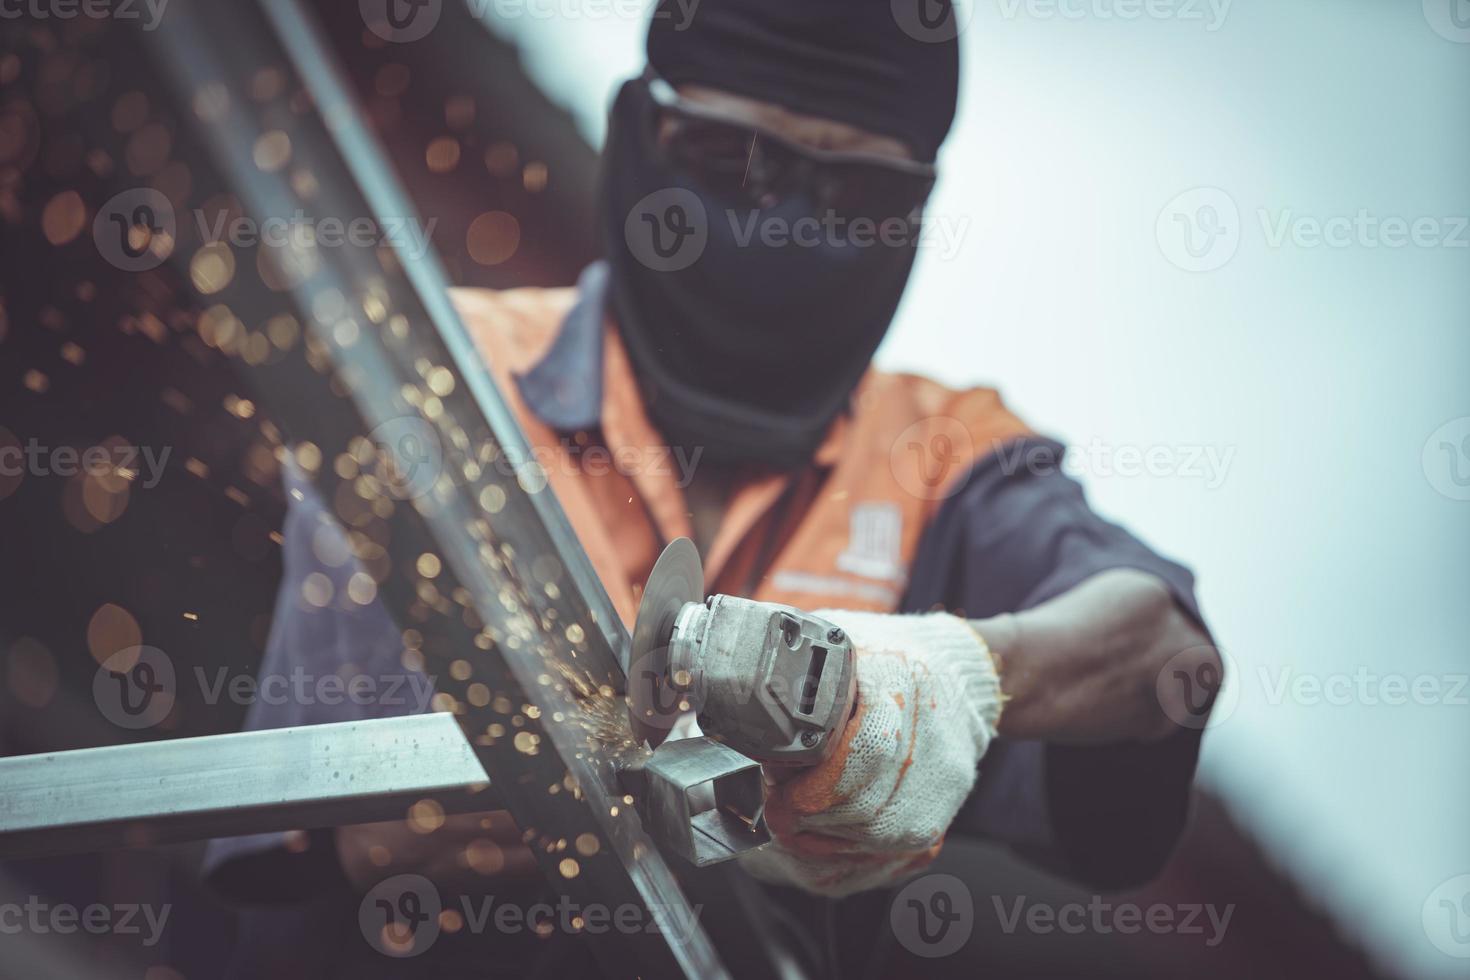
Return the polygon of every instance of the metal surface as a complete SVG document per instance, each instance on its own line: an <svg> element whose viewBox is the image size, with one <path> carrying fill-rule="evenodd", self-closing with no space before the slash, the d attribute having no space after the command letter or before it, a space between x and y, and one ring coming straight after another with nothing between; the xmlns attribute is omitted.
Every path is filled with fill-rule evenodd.
<svg viewBox="0 0 1470 980"><path fill-rule="evenodd" d="M722 595L703 597L703 570L696 547L688 538L679 538L667 545L652 570L640 602L632 641L628 699L634 734L656 748L681 716L693 711L701 730L751 759L779 765L813 765L828 757L846 724L855 699L854 651L850 639L835 625L790 606Z"/></svg>
<svg viewBox="0 0 1470 980"><path fill-rule="evenodd" d="M669 543L660 555L646 582L637 613L631 645L627 692L630 718L636 738L658 748L678 719L690 706L681 693L669 684L669 646L678 614L688 603L698 604L704 600L704 575L698 550L690 539L682 537Z"/></svg>
<svg viewBox="0 0 1470 980"><path fill-rule="evenodd" d="M763 789L761 770L756 762L706 736L667 741L637 770L631 770L625 775L638 777L636 781L642 801L640 805L651 832L664 845L699 868L719 863L769 842L770 837L761 820Z"/></svg>
<svg viewBox="0 0 1470 980"><path fill-rule="evenodd" d="M141 743L0 760L0 858L10 859L231 835L402 819L413 804L432 797L448 812L471 812L495 806L485 773L451 715L435 714Z"/></svg>
<svg viewBox="0 0 1470 980"><path fill-rule="evenodd" d="M449 297L449 281L432 253L418 255L395 249L395 258L424 320L410 319L409 331L431 330L424 338L447 359L465 399L515 473L512 485L519 485L535 517L535 531L548 540L576 599L618 663L620 675L627 673L629 636L608 593L554 493L544 492L546 479L511 409L503 399ZM319 105L320 115L332 137L341 163L361 191L364 212L379 218L380 227L417 213L385 163L383 151L370 134L314 22L306 16L297 0L259 0L292 64ZM367 420L392 421L402 416L393 411L382 417L393 401L359 399L359 406ZM414 384L424 380L416 365L404 365L400 352L399 371L406 367ZM338 339L325 330L328 342ZM470 510L480 510L476 500Z"/></svg>
<svg viewBox="0 0 1470 980"><path fill-rule="evenodd" d="M295 378L265 387L267 406L293 443L308 442L330 461L372 439L381 458L399 445L380 436L387 428L409 424L441 448L441 467L423 493L391 493L383 483L350 482L351 493L367 501L393 546L394 568L377 592L398 624L411 630L469 742L553 885L579 902L641 905L655 916L688 906L681 889L616 782L616 760L633 746L619 696L627 635L522 433L450 302L446 278L433 255L376 247L320 252L312 275L293 283L289 293L313 342L330 363L335 393L308 358ZM248 214L372 215L381 228L416 213L388 170L317 29L294 0L193 4L156 32L162 57L179 72L184 94L224 78L230 91L245 91L258 62L231 56L240 34L265 35L283 66L311 96L310 122L293 141L293 165L312 169L316 187L308 198L284 172L266 173L252 166L253 149L273 124L269 105L206 131L235 193ZM726 973L701 926L680 935L609 932L589 938L605 972L616 975L721 977ZM335 501L344 525L361 516L330 467L314 473L324 499ZM414 555L438 558L432 579L416 571ZM565 849L584 835L598 843L574 854ZM298 387L313 383L314 397L303 399Z"/></svg>
<svg viewBox="0 0 1470 980"><path fill-rule="evenodd" d="M243 345L212 343L211 356L234 357L287 454L312 478L337 519L369 541L390 543L375 591L437 689L553 885L579 903L638 904L653 914L691 919L683 892L617 782L618 762L637 753L621 696L629 637L450 301L446 279L434 257L402 249L391 239L326 248L311 239L283 253L203 241L193 221L180 220L167 267L134 278L142 310L152 295L178 294L198 314L200 335L220 339L209 324L234 323L251 336L279 316L301 326L301 341L283 358L245 359ZM150 64L168 73L168 91L154 95L176 126L175 154L189 153L191 180L174 205L182 216L220 194L252 220L370 220L383 230L414 216L335 68L332 53L294 0L175 1L156 29L140 33ZM609 930L588 938L608 975L719 977L727 974L701 924L680 933ZM37 785L84 787L95 756L65 753L0 764L0 796L22 770ZM404 493L392 433L406 426L441 451L424 487ZM174 783L154 785L155 814L189 810L212 765L196 754ZM131 764L146 775L165 746L152 742ZM259 148L289 146L289 166L264 164ZM180 834L218 833L223 829L203 819L178 824ZM113 834L125 818L88 822L88 834ZM240 825L241 832L279 827L274 818ZM92 847L86 834L67 835L67 849ZM109 20L106 30L133 30Z"/></svg>
<svg viewBox="0 0 1470 980"><path fill-rule="evenodd" d="M669 646L668 674L675 689L687 691L702 730L751 758L776 765L814 765L829 755L849 719L855 696L854 652L850 639L836 625L784 605L716 594L704 605L689 605L680 613Z"/></svg>

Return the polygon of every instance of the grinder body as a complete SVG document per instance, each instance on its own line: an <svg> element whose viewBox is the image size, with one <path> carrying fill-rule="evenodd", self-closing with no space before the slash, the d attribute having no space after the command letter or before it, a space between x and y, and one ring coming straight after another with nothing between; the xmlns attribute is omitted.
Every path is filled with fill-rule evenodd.
<svg viewBox="0 0 1470 980"><path fill-rule="evenodd" d="M686 602L676 615L668 641L668 682L695 711L701 730L747 756L768 765L812 766L827 757L839 741L854 708L856 675L852 642L838 626L789 606L715 594L702 603Z"/></svg>
<svg viewBox="0 0 1470 980"><path fill-rule="evenodd" d="M839 743L855 707L856 675L852 642L838 626L789 606L722 595L705 596L702 564L693 542L681 537L669 543L652 570L643 590L628 652L626 698L633 735L648 751L628 755L618 773L626 792L633 795L653 837L666 849L699 866L721 862L770 841L763 817L763 779L780 781L799 767L815 765L828 757ZM667 738L692 711L706 737Z"/></svg>

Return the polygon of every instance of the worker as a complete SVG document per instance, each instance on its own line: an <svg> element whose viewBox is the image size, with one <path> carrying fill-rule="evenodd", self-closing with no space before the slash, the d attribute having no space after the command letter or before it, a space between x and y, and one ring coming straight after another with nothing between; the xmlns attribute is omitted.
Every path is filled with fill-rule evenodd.
<svg viewBox="0 0 1470 980"><path fill-rule="evenodd" d="M827 922L867 941L888 891L929 866L946 839L962 834L1001 842L1047 868L1099 889L1139 885L1158 872L1181 834L1210 692L1188 689L1188 679L1219 680L1221 665L1196 603L1191 573L1093 512L1061 465L1063 446L1031 430L991 389L954 390L919 376L879 372L870 365L908 282L938 153L956 112L959 54L951 9L930 1L925 21L901 16L904 4L819 0L704 0L690 18L661 3L650 20L647 73L624 84L611 109L600 194L606 255L569 289L456 290L454 301L624 621L631 624L641 588L665 542L689 535L703 556L709 590L814 609L848 631L856 648L857 713L823 764L770 787L766 814L775 842L742 860L794 922ZM513 821L502 813L451 817L432 834L399 824L217 842L211 874L228 893L284 898L347 881L364 890L393 873L417 872L450 888L474 878L501 897L540 885ZM358 564L314 488L291 474L282 584L263 672L401 674L402 631L379 602L316 607L301 600L307 576L325 575L342 597ZM239 976L277 951L321 977L346 954L336 932L356 919L328 915L318 929L275 921L244 945ZM255 705L248 724L273 727L403 713L421 704ZM844 941L841 961L807 965L844 974L870 956L870 943ZM958 334L983 330L983 312L965 306L943 328ZM433 976L432 952L405 965L409 976ZM463 959L488 970L484 944ZM379 955L374 972L403 965Z"/></svg>

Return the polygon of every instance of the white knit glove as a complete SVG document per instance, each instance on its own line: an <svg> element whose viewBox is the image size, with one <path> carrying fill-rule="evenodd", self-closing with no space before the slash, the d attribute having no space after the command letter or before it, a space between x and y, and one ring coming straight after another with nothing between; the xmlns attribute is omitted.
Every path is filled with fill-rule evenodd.
<svg viewBox="0 0 1470 980"><path fill-rule="evenodd" d="M743 867L760 879L834 897L885 886L927 865L938 853L947 829L975 783L979 763L994 736L1003 700L993 659L982 637L964 620L949 614L891 615L823 609L812 614L845 629L855 646L858 704L838 746L825 761L782 783L768 783L765 816L774 838L770 845L742 856Z"/></svg>

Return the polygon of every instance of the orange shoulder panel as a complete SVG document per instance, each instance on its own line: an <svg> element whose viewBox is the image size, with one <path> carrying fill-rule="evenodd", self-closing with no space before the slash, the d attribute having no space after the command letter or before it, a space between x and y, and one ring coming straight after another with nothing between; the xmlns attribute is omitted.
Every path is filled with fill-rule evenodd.
<svg viewBox="0 0 1470 980"><path fill-rule="evenodd" d="M614 471L598 481L586 479L569 443L529 410L522 397L514 376L532 368L547 352L578 296L575 288L542 289L528 288L511 290L452 289L451 297L506 403L515 414L531 448L619 612L630 627L637 601L627 572L628 548L615 539L604 516L609 498L627 502L627 510L633 510L633 496L625 478ZM656 549L656 539L650 530L644 534L648 551ZM626 520L616 523L617 528L637 525ZM635 523L642 512L640 507L631 516Z"/></svg>
<svg viewBox="0 0 1470 980"><path fill-rule="evenodd" d="M525 372L542 358L554 340L567 314L577 300L576 288L494 290L463 288L450 289L450 296L471 336L496 378L497 383L504 386L513 374Z"/></svg>
<svg viewBox="0 0 1470 980"><path fill-rule="evenodd" d="M948 485L1009 440L1032 433L1028 426L1007 408L996 389L981 387L957 390L916 374L871 372L859 390L855 403L853 434L860 453L883 460L898 485L920 497L938 499L947 496Z"/></svg>
<svg viewBox="0 0 1470 980"><path fill-rule="evenodd" d="M1028 427L1007 409L994 389L980 388L957 391L916 375L870 372L858 390L851 416L843 421L829 453L833 468L792 537L779 552L755 597L811 609L826 606L887 612L896 609L924 529L972 466L1010 440L1030 433Z"/></svg>

